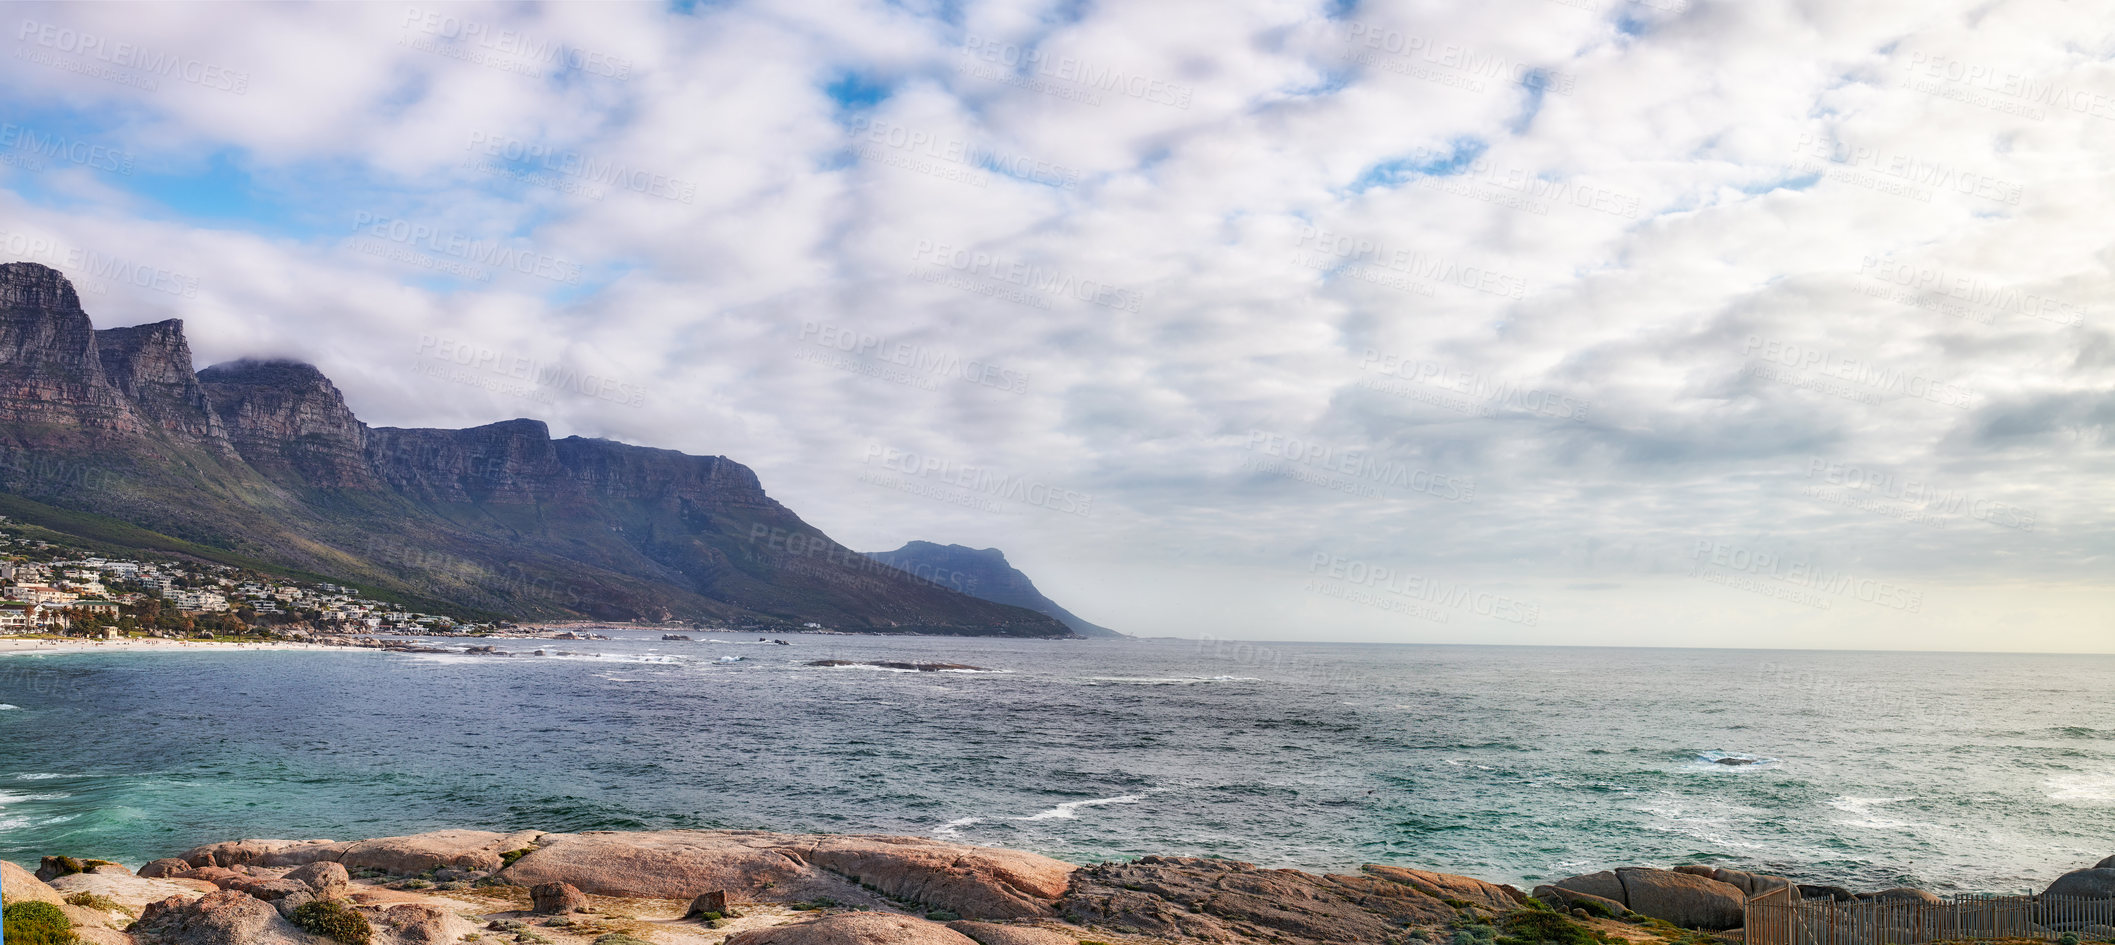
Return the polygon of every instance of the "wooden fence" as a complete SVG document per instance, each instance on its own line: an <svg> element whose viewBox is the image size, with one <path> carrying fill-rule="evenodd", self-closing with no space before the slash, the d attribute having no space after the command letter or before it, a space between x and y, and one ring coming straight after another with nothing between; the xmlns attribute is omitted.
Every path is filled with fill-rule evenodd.
<svg viewBox="0 0 2115 945"><path fill-rule="evenodd" d="M1998 897L1962 895L1937 903L1908 901L1869 901L1839 902L1827 899L1795 899L1789 889L1782 888L1750 898L1746 905L1745 945L1909 945L1938 941L2013 938L2056 940L2067 932L2076 933L2082 942L2115 941L2115 900L2028 896Z"/></svg>

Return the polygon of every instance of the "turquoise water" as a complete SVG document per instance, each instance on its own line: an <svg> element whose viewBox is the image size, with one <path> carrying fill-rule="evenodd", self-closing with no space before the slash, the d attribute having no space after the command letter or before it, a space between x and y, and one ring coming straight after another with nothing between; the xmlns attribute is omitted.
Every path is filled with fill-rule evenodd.
<svg viewBox="0 0 2115 945"><path fill-rule="evenodd" d="M615 631L615 642L506 641L501 647L550 657L411 656L368 652L126 652L0 657L0 857L26 862L56 852L140 861L239 836L356 838L458 826L555 830L700 827L919 834L1029 849L1080 862L1154 853L1217 855L1329 871L1386 861L1521 883L1617 865L1709 862L1861 887L1913 884L1937 890L2023 891L2115 852L2115 657L788 637L796 646L660 641L658 633ZM954 661L996 670L988 673L911 673L802 665L819 658Z"/></svg>

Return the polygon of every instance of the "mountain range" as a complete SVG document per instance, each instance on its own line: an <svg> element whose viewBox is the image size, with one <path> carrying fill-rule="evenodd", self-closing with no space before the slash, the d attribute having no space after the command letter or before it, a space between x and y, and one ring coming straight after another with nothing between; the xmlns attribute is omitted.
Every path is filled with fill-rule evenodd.
<svg viewBox="0 0 2115 945"><path fill-rule="evenodd" d="M195 371L180 320L97 331L62 272L34 263L0 264L0 514L116 545L235 559L386 592L438 612L536 619L683 620L790 629L809 623L846 631L1072 637L1061 618L953 590L848 550L767 495L753 471L732 460L574 436L554 439L541 421L520 418L467 429L372 428L356 417L337 388L314 366L290 361L238 361Z"/></svg>

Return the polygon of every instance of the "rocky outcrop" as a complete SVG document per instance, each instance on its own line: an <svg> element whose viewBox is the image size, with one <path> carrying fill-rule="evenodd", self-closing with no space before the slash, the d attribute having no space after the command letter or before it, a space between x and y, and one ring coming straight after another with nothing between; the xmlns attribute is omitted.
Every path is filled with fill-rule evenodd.
<svg viewBox="0 0 2115 945"><path fill-rule="evenodd" d="M9 904L28 901L46 902L57 905L64 903L64 895L51 886L38 879L30 872L8 861L0 860L0 901Z"/></svg>
<svg viewBox="0 0 2115 945"><path fill-rule="evenodd" d="M284 878L289 881L302 883L322 898L330 898L343 894L350 885L350 876L345 867L337 862L314 862L289 871Z"/></svg>
<svg viewBox="0 0 2115 945"><path fill-rule="evenodd" d="M230 890L209 894L194 900L170 899L148 905L134 929L135 936L148 945L321 945L321 941L306 934L285 919L270 905L247 894Z"/></svg>
<svg viewBox="0 0 2115 945"><path fill-rule="evenodd" d="M531 886L532 911L539 914L556 915L585 910L589 905L587 897L577 888L568 883L558 882Z"/></svg>
<svg viewBox="0 0 2115 945"><path fill-rule="evenodd" d="M1713 930L1741 927L1747 893L1739 886L1703 875L1701 866L1675 870L1627 867L1567 878L1537 889L1538 898L1572 904L1577 897L1586 897L1619 915L1624 909L1686 927ZM1765 881L1749 878L1751 886Z"/></svg>
<svg viewBox="0 0 2115 945"><path fill-rule="evenodd" d="M194 867L234 867L246 865L273 867L295 866L323 860L336 861L351 844L320 840L245 839L204 845L185 852L178 858Z"/></svg>
<svg viewBox="0 0 2115 945"><path fill-rule="evenodd" d="M1801 899L1818 900L1833 900L1839 902L1855 901L1855 894L1845 887L1831 885L1809 884L1798 884L1798 891Z"/></svg>
<svg viewBox="0 0 2115 945"><path fill-rule="evenodd" d="M350 844L336 860L346 867L354 869L376 869L395 874L408 875L446 867L468 870L495 871L505 865L502 854L532 845L542 833L534 831L508 833L468 830L449 830L410 836L377 839Z"/></svg>
<svg viewBox="0 0 2115 945"><path fill-rule="evenodd" d="M1624 868L1616 871L1625 891L1625 902L1632 911L1684 927L1716 931L1742 927L1746 895L1737 887L1716 880L1669 870L1638 868Z"/></svg>
<svg viewBox="0 0 2115 945"><path fill-rule="evenodd" d="M194 865L179 858L164 858L152 861L143 866L137 875L149 878L158 878L179 875L192 869Z"/></svg>
<svg viewBox="0 0 2115 945"><path fill-rule="evenodd" d="M1858 899L1881 902L1901 902L1938 905L1946 901L1941 897L1928 891L1905 887L1898 887L1867 894L1861 894Z"/></svg>
<svg viewBox="0 0 2115 945"><path fill-rule="evenodd" d="M2115 856L2110 856L2097 863L2095 868L2102 869L2108 869L2115 868Z"/></svg>
<svg viewBox="0 0 2115 945"><path fill-rule="evenodd" d="M367 427L354 416L335 385L311 364L281 360L245 360L210 366L196 375L230 442L248 464L283 486L372 491L379 487L366 459Z"/></svg>
<svg viewBox="0 0 2115 945"><path fill-rule="evenodd" d="M166 431L217 444L226 442L226 431L198 379L181 320L174 319L143 325L97 330L94 335L105 378L125 396L144 421Z"/></svg>
<svg viewBox="0 0 2115 945"><path fill-rule="evenodd" d="M2079 870L2063 875L2046 888L2042 895L2084 898L2115 898L2115 868L2098 867L2090 869Z"/></svg>
<svg viewBox="0 0 2115 945"><path fill-rule="evenodd" d="M1422 870L1380 865L1363 866L1362 873L1410 886L1443 901L1450 899L1460 900L1496 912L1510 911L1523 903L1527 897L1518 889L1507 885L1495 884L1468 877Z"/></svg>
<svg viewBox="0 0 2115 945"><path fill-rule="evenodd" d="M1234 861L1149 856L1135 862L1086 867L1075 872L1059 911L1070 921L1087 926L1212 942L1274 941L1297 945L1373 945L1395 942L1405 926L1439 927L1456 918L1460 908L1409 884L1372 874L1319 876L1295 870L1265 869Z"/></svg>
<svg viewBox="0 0 2115 945"><path fill-rule="evenodd" d="M475 927L446 909L428 903L405 903L381 910L378 922L374 923L381 937L394 945L453 945L475 931Z"/></svg>
<svg viewBox="0 0 2115 945"><path fill-rule="evenodd" d="M726 940L726 945L979 945L976 941L938 923L906 916L874 913L852 913L830 916L798 924L736 934Z"/></svg>
<svg viewBox="0 0 2115 945"><path fill-rule="evenodd" d="M209 884L177 879L171 879L98 872L75 874L57 878L49 885L63 896L84 893L104 897L135 910L142 909L149 903L171 898L192 899L219 888Z"/></svg>
<svg viewBox="0 0 2115 945"><path fill-rule="evenodd" d="M948 927L981 945L1076 945L1083 940L1092 940L1092 933L1079 929L1064 931L1032 926L1008 925L977 921L962 920L948 923Z"/></svg>
<svg viewBox="0 0 2115 945"><path fill-rule="evenodd" d="M74 442L93 443L106 434L141 433L147 428L136 410L105 377L94 330L71 283L56 270L34 263L0 264L0 424L39 430L59 430L73 435Z"/></svg>
<svg viewBox="0 0 2115 945"><path fill-rule="evenodd" d="M1073 865L1030 853L957 844L907 837L827 837L816 840L801 852L810 863L895 898L922 903L968 917L1009 919L1053 914L1052 904L1066 892Z"/></svg>
<svg viewBox="0 0 2115 945"><path fill-rule="evenodd" d="M1532 895L1554 910L1565 913L1574 908L1585 908L1591 913L1604 913L1615 916L1622 916L1629 912L1627 905L1621 901L1593 895L1553 885L1543 885L1533 888Z"/></svg>
<svg viewBox="0 0 2115 945"><path fill-rule="evenodd" d="M1065 891L1072 865L1032 854L905 837L805 837L753 831L667 831L642 833L592 833L544 836L540 845L499 874L502 879L519 886L566 882L590 894L642 898L689 899L704 891L725 890L753 900L791 901L818 896L863 898L861 888L974 918L1011 918L1051 914L1053 902Z"/></svg>

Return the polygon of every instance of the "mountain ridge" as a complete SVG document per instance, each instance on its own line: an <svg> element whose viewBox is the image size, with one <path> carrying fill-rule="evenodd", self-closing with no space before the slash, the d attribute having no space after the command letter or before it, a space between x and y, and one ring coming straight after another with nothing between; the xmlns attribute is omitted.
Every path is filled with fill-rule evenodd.
<svg viewBox="0 0 2115 945"><path fill-rule="evenodd" d="M974 549L958 544L943 545L915 539L891 552L867 552L867 556L913 575L987 601L1021 607L1054 617L1080 636L1094 638L1130 638L1125 634L1094 624L1075 615L1043 594L1026 574L1013 567L998 548Z"/></svg>
<svg viewBox="0 0 2115 945"><path fill-rule="evenodd" d="M580 437L552 438L543 421L523 418L457 430L371 427L360 421L335 385L313 365L282 359L240 359L195 370L181 320L96 330L63 272L33 263L0 264L0 447L39 457L39 463L0 466L0 491L49 507L103 516L185 542L397 592L530 619L682 620L792 629L811 622L851 632L1069 637L1072 632L1049 615L981 600L891 569L860 567L858 557L769 496L754 472L733 460Z"/></svg>

